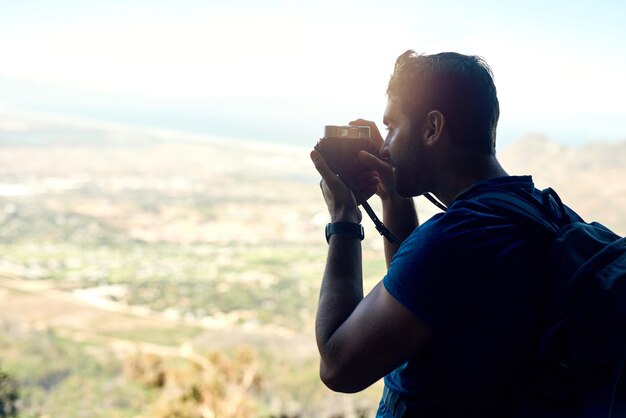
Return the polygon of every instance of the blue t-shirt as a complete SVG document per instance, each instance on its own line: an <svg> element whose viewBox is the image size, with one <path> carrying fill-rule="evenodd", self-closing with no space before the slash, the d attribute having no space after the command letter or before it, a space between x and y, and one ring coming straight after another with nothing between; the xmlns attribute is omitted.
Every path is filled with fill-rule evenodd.
<svg viewBox="0 0 626 418"><path fill-rule="evenodd" d="M396 253L384 279L384 286L391 295L430 327L432 334L428 344L411 359L385 377L385 384L421 417L506 417L512 405L513 388L529 366L543 314L544 272L547 245L543 235L500 214L478 199L481 193L495 191L522 193L540 199L540 193L535 189L530 176L493 178L477 184L454 200L446 212L435 216L412 232ZM378 415L385 416L382 405Z"/></svg>

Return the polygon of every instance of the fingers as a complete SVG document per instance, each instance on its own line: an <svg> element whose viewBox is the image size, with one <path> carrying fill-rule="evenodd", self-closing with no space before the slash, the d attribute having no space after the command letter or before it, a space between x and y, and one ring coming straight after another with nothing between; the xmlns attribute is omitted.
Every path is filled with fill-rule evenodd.
<svg viewBox="0 0 626 418"><path fill-rule="evenodd" d="M384 142L379 130L375 122L362 119L359 119L349 122L350 125L366 126L370 127L370 134L372 139L378 147L382 146Z"/></svg>
<svg viewBox="0 0 626 418"><path fill-rule="evenodd" d="M332 222L339 220L346 220L360 222L362 216L358 208L358 204L351 190L350 191L330 168L319 151L314 150L309 154L316 168L322 177L320 184L323 196L328 207Z"/></svg>
<svg viewBox="0 0 626 418"><path fill-rule="evenodd" d="M364 199L367 200L377 192L379 185L380 180L379 176L377 172L364 172L359 174L356 180L357 185Z"/></svg>
<svg viewBox="0 0 626 418"><path fill-rule="evenodd" d="M357 175L356 179L359 184L364 184L367 182L375 182L379 180L379 176L378 172L374 171L369 171L365 172L362 172Z"/></svg>
<svg viewBox="0 0 626 418"><path fill-rule="evenodd" d="M395 193L395 179L392 165L388 162L381 159L365 151L361 151L357 154L357 158L360 164L368 170L364 173L373 172L376 174L370 177L375 177L377 186L374 192L381 198L385 198L391 194ZM362 190L368 187L368 194L370 185L367 181L367 178L363 178L358 181L363 182Z"/></svg>
<svg viewBox="0 0 626 418"><path fill-rule="evenodd" d="M336 177L335 173L329 168L321 154L316 150L312 150L310 154L311 159L319 173L320 173L325 180L328 177Z"/></svg>
<svg viewBox="0 0 626 418"><path fill-rule="evenodd" d="M358 161L370 170L385 174L392 172L392 168L390 164L371 154L366 151L361 150L357 155Z"/></svg>

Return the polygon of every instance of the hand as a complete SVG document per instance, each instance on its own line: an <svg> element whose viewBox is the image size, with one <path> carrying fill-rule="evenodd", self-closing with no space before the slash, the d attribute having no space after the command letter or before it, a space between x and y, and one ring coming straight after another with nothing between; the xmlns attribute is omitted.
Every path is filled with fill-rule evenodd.
<svg viewBox="0 0 626 418"><path fill-rule="evenodd" d="M357 155L360 164L366 167L368 171L361 172L357 177L356 181L359 188L365 199L367 199L376 193L383 201L391 198L397 196L395 179L392 166L387 162L365 151L360 151Z"/></svg>
<svg viewBox="0 0 626 418"><path fill-rule="evenodd" d="M356 200L353 194L328 166L319 151L313 150L310 155L313 162L316 168L322 177L320 184L324 198L328 207L332 222L336 222L343 221L348 222L361 223L362 215L358 208Z"/></svg>
<svg viewBox="0 0 626 418"><path fill-rule="evenodd" d="M357 157L362 166L367 167L367 171L361 172L356 179L357 185L366 200L370 198L372 195L376 194L383 200L389 199L392 196L396 196L395 180L392 166L377 155L373 155L365 151L360 151ZM382 148L384 142L379 130L374 122L362 119L358 119L349 123L351 125L370 126L370 134L373 141L379 148Z"/></svg>

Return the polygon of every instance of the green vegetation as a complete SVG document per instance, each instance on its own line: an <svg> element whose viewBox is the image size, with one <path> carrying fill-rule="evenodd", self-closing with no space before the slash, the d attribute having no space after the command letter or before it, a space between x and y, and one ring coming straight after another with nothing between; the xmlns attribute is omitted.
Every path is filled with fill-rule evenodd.
<svg viewBox="0 0 626 418"><path fill-rule="evenodd" d="M97 245L54 244L45 243L0 244L0 252L34 279L51 279L58 282L57 287L67 290L113 285L125 285L125 294L106 296L110 300L127 304L144 306L156 311L175 309L180 315L201 319L205 316L246 310L256 312L256 321L278 325L297 330L309 324L316 300L323 253L319 246L294 247L284 244L246 245L224 250L215 245L181 246L170 244L134 243L122 248ZM309 312L303 316L304 308Z"/></svg>
<svg viewBox="0 0 626 418"><path fill-rule="evenodd" d="M229 418L296 416L311 417L338 414L332 407L338 396L320 387L317 372L317 359L307 359L299 363L287 357L261 351L256 347L241 345L225 352L211 350L190 358L165 356L137 350L121 355L105 346L81 343L60 336L52 330L40 331L23 331L5 324L0 327L0 349L3 353L3 369L7 371L0 373L0 405L0 417L34 418L43 416L73 418L89 416L123 418L141 416L155 418L183 417L203 418L208 410L220 417ZM375 387L361 394L351 396L348 407L371 416L381 389ZM19 381L19 400L16 394Z"/></svg>
<svg viewBox="0 0 626 418"><path fill-rule="evenodd" d="M39 417L44 415L54 417L130 417L137 416L144 406L152 402L154 395L137 384L122 378L119 362L108 348L87 344L81 344L59 337L53 330L42 332L29 332L13 328L5 324L1 329L0 338L0 349L3 354L3 367L20 385L20 398L17 404L21 418Z"/></svg>

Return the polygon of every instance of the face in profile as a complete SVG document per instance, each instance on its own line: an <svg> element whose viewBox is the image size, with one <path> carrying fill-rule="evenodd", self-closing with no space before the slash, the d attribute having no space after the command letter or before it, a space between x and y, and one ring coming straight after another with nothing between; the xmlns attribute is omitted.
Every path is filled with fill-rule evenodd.
<svg viewBox="0 0 626 418"><path fill-rule="evenodd" d="M396 181L396 190L399 195L405 197L416 196L427 192L425 184L426 161L425 150L419 138L420 129L413 128L410 120L403 111L400 101L393 97L389 97L385 112L383 122L387 127L388 133L380 153L382 158L388 158L394 169L394 174Z"/></svg>

